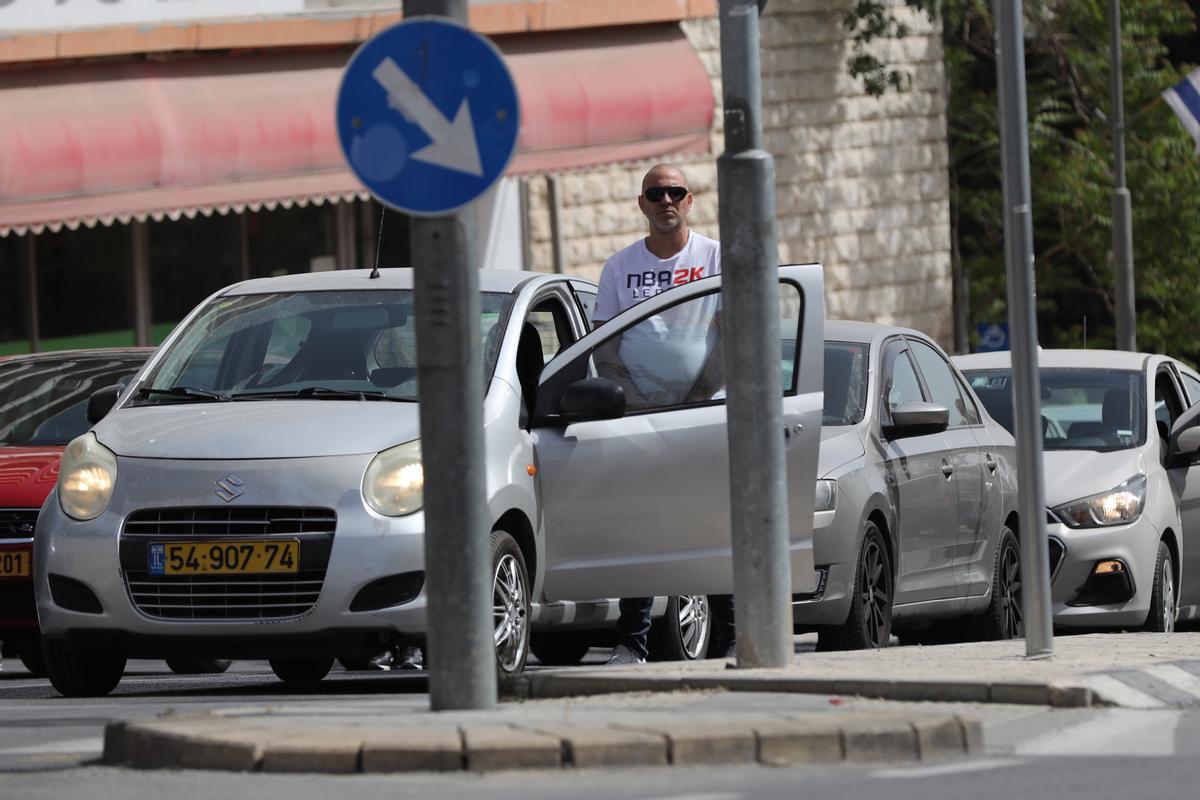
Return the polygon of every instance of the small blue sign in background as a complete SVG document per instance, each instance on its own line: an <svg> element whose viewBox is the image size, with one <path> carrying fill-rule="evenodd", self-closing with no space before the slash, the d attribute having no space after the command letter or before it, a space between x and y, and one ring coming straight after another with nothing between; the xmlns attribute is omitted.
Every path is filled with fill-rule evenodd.
<svg viewBox="0 0 1200 800"><path fill-rule="evenodd" d="M426 16L399 23L378 33L358 49L345 69L337 97L336 122L340 145L351 169L375 197L392 208L415 215L430 216L451 212L475 200L503 175L514 152L520 128L520 114L516 87L501 54L488 39L451 20Z"/></svg>
<svg viewBox="0 0 1200 800"><path fill-rule="evenodd" d="M1010 350L1008 323L983 323L975 325L979 336L979 344L975 352L985 352L1006 351Z"/></svg>

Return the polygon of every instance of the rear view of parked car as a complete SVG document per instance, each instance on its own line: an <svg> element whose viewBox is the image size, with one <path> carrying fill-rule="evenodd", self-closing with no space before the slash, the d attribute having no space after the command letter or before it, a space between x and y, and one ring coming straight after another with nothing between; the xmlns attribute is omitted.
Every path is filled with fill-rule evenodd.
<svg viewBox="0 0 1200 800"><path fill-rule="evenodd" d="M84 413L89 396L99 388L132 378L152 351L149 347L64 351L0 358L0 639L5 657L18 656L33 674L43 673L32 580L31 563L36 521L40 507L56 483L63 447L90 427Z"/></svg>
<svg viewBox="0 0 1200 800"><path fill-rule="evenodd" d="M1063 628L1144 628L1151 631L1172 632L1177 618L1192 619L1200 615L1200 471L1195 466L1199 454L1200 374L1175 359L1160 355L1098 350L1047 350L1039 352L1044 469L1054 625ZM961 356L954 359L997 420L1013 431L1012 374L1008 352Z"/></svg>
<svg viewBox="0 0 1200 800"><path fill-rule="evenodd" d="M818 630L820 649L884 648L895 631L904 643L946 638L1011 638L1023 634L1020 598L1019 539L1022 529L1016 509L1015 450L1012 436L987 415L938 344L917 331L867 323L830 321L825 326L823 423L814 516L814 557L822 578L818 592L795 601L793 616L798 630Z"/></svg>

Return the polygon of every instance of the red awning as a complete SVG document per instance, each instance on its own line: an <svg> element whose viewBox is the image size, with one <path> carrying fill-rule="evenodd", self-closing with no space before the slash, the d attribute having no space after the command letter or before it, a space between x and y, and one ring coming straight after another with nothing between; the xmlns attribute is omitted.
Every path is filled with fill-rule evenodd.
<svg viewBox="0 0 1200 800"><path fill-rule="evenodd" d="M0 234L169 217L367 196L345 165L335 134L333 107L342 70L350 52L316 53L80 66L0 74ZM708 150L714 103L710 78L687 39L674 25L614 33L524 36L500 42L517 83L522 109L522 131L509 174L557 170Z"/></svg>

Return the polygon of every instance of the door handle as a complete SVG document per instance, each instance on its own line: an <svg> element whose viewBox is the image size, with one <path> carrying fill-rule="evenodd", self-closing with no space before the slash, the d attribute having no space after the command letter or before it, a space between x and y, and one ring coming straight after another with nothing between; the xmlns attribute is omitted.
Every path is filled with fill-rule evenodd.
<svg viewBox="0 0 1200 800"><path fill-rule="evenodd" d="M989 471L993 472L997 469L998 463L993 456L988 452L985 456L985 465Z"/></svg>
<svg viewBox="0 0 1200 800"><path fill-rule="evenodd" d="M955 470L953 465L944 461L941 469L943 474L948 478L952 476Z"/></svg>
<svg viewBox="0 0 1200 800"><path fill-rule="evenodd" d="M793 433L798 434L802 432L803 426L800 422L793 425L789 425L785 423L783 426L783 430L785 442L789 441Z"/></svg>

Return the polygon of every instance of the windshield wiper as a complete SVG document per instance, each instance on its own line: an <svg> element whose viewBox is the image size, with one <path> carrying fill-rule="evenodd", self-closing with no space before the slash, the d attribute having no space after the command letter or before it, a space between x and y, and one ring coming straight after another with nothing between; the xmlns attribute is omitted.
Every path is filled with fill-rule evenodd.
<svg viewBox="0 0 1200 800"><path fill-rule="evenodd" d="M137 393L137 397L159 397L190 401L229 401L229 396L185 386L176 386L169 389L160 389L148 387L141 387Z"/></svg>
<svg viewBox="0 0 1200 800"><path fill-rule="evenodd" d="M357 390L346 390L323 387L307 387L295 390L255 392L241 392L230 395L231 400L292 399L345 400L344 399L404 402L409 402L407 398L389 396L380 391L370 390L361 391Z"/></svg>

